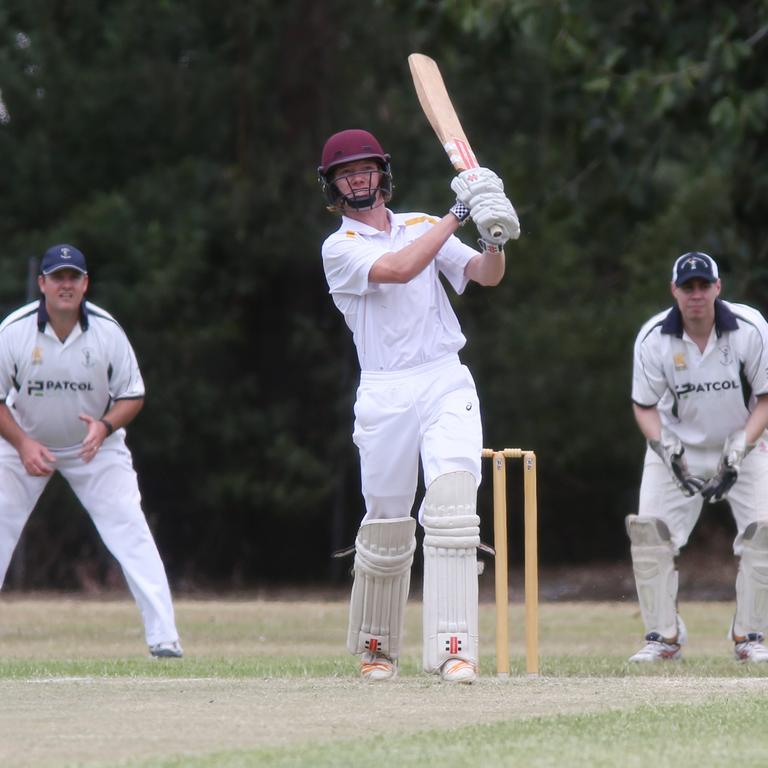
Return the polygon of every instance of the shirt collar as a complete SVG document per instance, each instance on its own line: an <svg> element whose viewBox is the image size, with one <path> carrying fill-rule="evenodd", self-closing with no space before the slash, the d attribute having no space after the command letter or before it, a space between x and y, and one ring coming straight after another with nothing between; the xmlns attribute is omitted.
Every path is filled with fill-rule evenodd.
<svg viewBox="0 0 768 768"><path fill-rule="evenodd" d="M39 300L38 313L38 318L37 322L38 330L43 333L47 324L49 321L49 317L44 299ZM81 328L84 331L88 329L89 324L88 311L85 299L82 300L80 307L80 316L79 320Z"/></svg>
<svg viewBox="0 0 768 768"><path fill-rule="evenodd" d="M738 329L738 322L736 317L732 311L728 308L722 300L716 298L714 307L715 313L715 329L718 339L725 331L734 331ZM661 333L672 335L682 338L683 334L683 320L679 307L675 304L663 320L661 327Z"/></svg>
<svg viewBox="0 0 768 768"><path fill-rule="evenodd" d="M345 231L351 231L367 235L372 235L381 234L382 231L342 214L341 229ZM386 211L389 221L391 227L397 227L399 223L392 211L387 208Z"/></svg>

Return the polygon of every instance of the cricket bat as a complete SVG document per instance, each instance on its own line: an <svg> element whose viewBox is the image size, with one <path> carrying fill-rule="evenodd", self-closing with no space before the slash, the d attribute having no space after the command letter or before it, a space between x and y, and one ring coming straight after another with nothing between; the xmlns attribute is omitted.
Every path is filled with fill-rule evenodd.
<svg viewBox="0 0 768 768"><path fill-rule="evenodd" d="M423 111L441 143L449 159L456 171L461 172L478 166L474 153L464 132L443 80L437 64L431 57L418 53L413 53L407 58L416 92ZM490 230L494 237L499 237L503 234L501 228L492 226Z"/></svg>

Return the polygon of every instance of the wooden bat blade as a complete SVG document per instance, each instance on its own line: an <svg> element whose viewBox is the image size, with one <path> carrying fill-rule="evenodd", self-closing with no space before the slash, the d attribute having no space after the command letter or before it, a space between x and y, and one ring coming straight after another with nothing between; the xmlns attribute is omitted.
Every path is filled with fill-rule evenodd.
<svg viewBox="0 0 768 768"><path fill-rule="evenodd" d="M463 130L446 88L437 64L433 59L423 54L414 53L407 57L416 92L423 111L443 146L454 168L460 172L479 166L476 158ZM500 238L503 230L495 223L490 226L492 237Z"/></svg>
<svg viewBox="0 0 768 768"><path fill-rule="evenodd" d="M478 166L476 158L464 132L437 65L433 59L420 53L414 53L407 57L417 96L425 115L442 144L452 164L457 171L461 171Z"/></svg>

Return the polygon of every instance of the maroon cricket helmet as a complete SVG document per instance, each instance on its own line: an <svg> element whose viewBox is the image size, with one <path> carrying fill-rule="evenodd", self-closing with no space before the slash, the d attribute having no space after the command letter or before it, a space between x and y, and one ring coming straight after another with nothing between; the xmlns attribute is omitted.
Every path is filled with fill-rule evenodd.
<svg viewBox="0 0 768 768"><path fill-rule="evenodd" d="M344 207L345 199L333 182L332 171L336 166L357 160L374 159L381 165L383 174L378 188L385 202L392 197L392 179L389 154L385 153L379 141L370 132L360 129L348 129L333 134L326 142L323 148L318 174L325 196L333 208ZM346 201L354 207L359 207L351 201Z"/></svg>

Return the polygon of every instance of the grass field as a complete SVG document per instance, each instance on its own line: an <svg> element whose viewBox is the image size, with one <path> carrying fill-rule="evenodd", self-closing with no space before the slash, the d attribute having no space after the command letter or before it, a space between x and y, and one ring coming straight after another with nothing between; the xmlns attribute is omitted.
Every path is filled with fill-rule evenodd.
<svg viewBox="0 0 768 768"><path fill-rule="evenodd" d="M146 657L137 610L129 598L87 600L64 597L7 596L0 601L0 767L11 768L35 766L142 767L349 766L361 764L467 766L675 766L768 765L768 669L734 662L725 636L733 607L729 602L686 603L681 608L691 636L685 662L638 668L625 660L637 648L642 627L634 602L544 603L541 608L541 676L532 679L524 674L522 606L511 606L512 676L506 682L495 679L493 605L481 604L481 679L473 686L447 686L420 672L420 604L412 601L407 612L406 647L398 681L372 686L357 679L357 661L345 652L346 606L344 601L178 600L175 606L186 654L183 660L152 661Z"/></svg>

